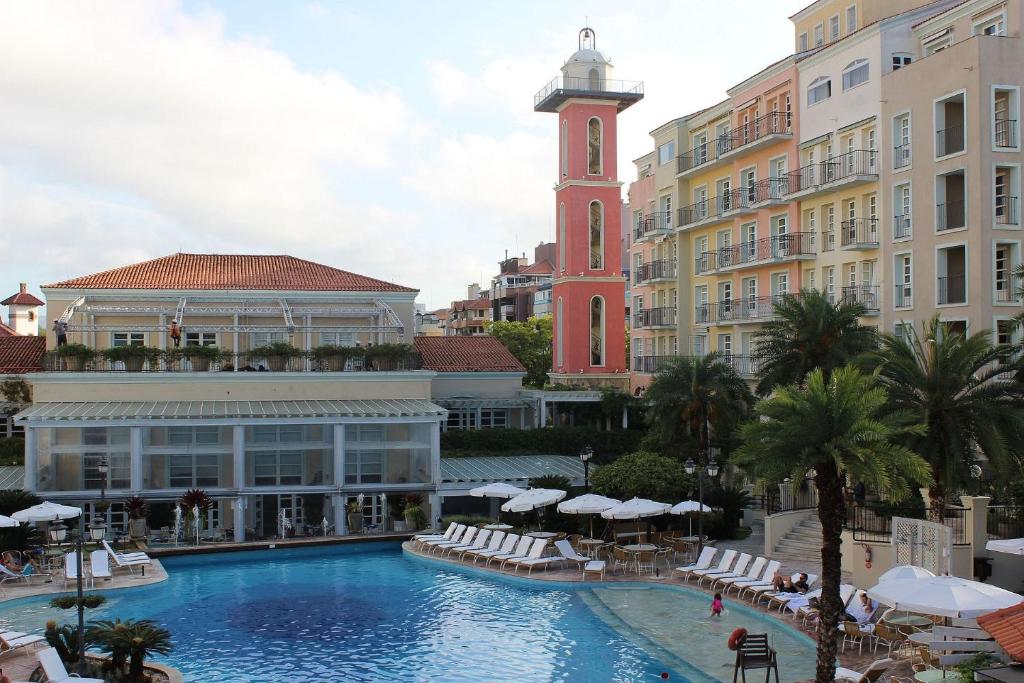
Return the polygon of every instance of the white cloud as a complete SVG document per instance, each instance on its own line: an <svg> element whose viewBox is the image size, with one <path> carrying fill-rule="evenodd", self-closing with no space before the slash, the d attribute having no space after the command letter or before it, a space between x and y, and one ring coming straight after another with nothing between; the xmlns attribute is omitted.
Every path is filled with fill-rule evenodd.
<svg viewBox="0 0 1024 683"><path fill-rule="evenodd" d="M443 60L431 60L425 65L429 75L432 89L441 107L445 109L451 108L466 98L470 93L472 83L470 78L465 73L448 62Z"/></svg>

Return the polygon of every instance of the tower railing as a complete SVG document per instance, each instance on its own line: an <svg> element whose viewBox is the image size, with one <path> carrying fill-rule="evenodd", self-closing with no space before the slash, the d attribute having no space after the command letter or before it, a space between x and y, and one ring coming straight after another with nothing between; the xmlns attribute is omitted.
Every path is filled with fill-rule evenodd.
<svg viewBox="0 0 1024 683"><path fill-rule="evenodd" d="M579 91L618 94L643 95L644 91L643 81L634 81L564 76L562 75L554 78L535 94L535 106L539 104L553 93L560 90Z"/></svg>

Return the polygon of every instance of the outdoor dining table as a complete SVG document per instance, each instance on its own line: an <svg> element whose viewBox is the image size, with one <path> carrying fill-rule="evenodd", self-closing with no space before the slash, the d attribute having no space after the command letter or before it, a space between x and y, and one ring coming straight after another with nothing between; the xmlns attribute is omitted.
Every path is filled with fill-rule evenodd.
<svg viewBox="0 0 1024 683"><path fill-rule="evenodd" d="M593 558L596 550L606 542L600 539L586 538L578 542L583 550L585 555Z"/></svg>
<svg viewBox="0 0 1024 683"><path fill-rule="evenodd" d="M918 628L931 627L935 623L929 618L924 616L911 614L905 614L903 615L887 616L882 620L886 623L895 626L908 626Z"/></svg>
<svg viewBox="0 0 1024 683"><path fill-rule="evenodd" d="M629 545L622 546L623 549L629 552L638 552L653 551L658 549L656 545L650 544L631 544Z"/></svg>
<svg viewBox="0 0 1024 683"><path fill-rule="evenodd" d="M483 527L484 529L491 530L500 530L505 531L514 528L512 525L504 524L488 524Z"/></svg>
<svg viewBox="0 0 1024 683"><path fill-rule="evenodd" d="M931 669L915 673L914 680L928 683L946 681L958 681L962 679L959 673L955 671L946 672L940 669Z"/></svg>
<svg viewBox="0 0 1024 683"><path fill-rule="evenodd" d="M554 538L559 535L554 532L548 532L539 531L535 532L529 532L525 535L532 538L539 539L550 539Z"/></svg>

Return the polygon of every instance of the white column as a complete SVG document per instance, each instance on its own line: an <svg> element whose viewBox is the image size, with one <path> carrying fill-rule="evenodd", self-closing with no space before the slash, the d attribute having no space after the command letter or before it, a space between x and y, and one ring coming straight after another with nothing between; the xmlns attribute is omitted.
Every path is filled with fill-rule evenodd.
<svg viewBox="0 0 1024 683"><path fill-rule="evenodd" d="M546 427L547 417L547 403L542 397L539 402L538 421L538 428L542 428Z"/></svg>
<svg viewBox="0 0 1024 683"><path fill-rule="evenodd" d="M344 496L340 494L331 494L331 500L334 520L335 534L339 536L347 535L346 513Z"/></svg>
<svg viewBox="0 0 1024 683"><path fill-rule="evenodd" d="M143 465L143 440L142 427L138 426L134 426L130 428L130 487L132 492L137 494L144 488Z"/></svg>
<svg viewBox="0 0 1024 683"><path fill-rule="evenodd" d="M479 430L482 428L482 408L478 406L475 411L475 417L476 421L475 428Z"/></svg>
<svg viewBox="0 0 1024 683"><path fill-rule="evenodd" d="M159 316L159 323L160 330L158 334L158 347L162 349L167 348L167 323L165 314L161 313Z"/></svg>
<svg viewBox="0 0 1024 683"><path fill-rule="evenodd" d="M35 492L38 486L37 478L38 472L37 433L38 428L26 426L25 430L24 475L23 487L26 491Z"/></svg>
<svg viewBox="0 0 1024 683"><path fill-rule="evenodd" d="M441 495L436 491L430 493L428 497L430 505L431 515L428 524L430 529L438 528L438 520L441 517L442 501Z"/></svg>
<svg viewBox="0 0 1024 683"><path fill-rule="evenodd" d="M622 429L628 429L628 406L624 405L622 409Z"/></svg>
<svg viewBox="0 0 1024 683"><path fill-rule="evenodd" d="M304 316L304 324L306 328L304 336L304 350L308 352L312 349L312 332L310 328L312 321L312 316L308 314ZM311 370L311 360L307 357L305 360L305 368L307 372Z"/></svg>
<svg viewBox="0 0 1024 683"><path fill-rule="evenodd" d="M234 329L232 335L232 350L234 357L232 365L237 372L241 363L239 356L239 334L238 330L239 318L238 314L233 314L233 323Z"/></svg>
<svg viewBox="0 0 1024 683"><path fill-rule="evenodd" d="M246 497L240 496L232 500L233 520L233 540L237 543L245 542L245 511Z"/></svg>
<svg viewBox="0 0 1024 683"><path fill-rule="evenodd" d="M441 466L440 443L440 426L439 422L432 422L430 426L431 462L431 483L435 489L439 488L441 483Z"/></svg>
<svg viewBox="0 0 1024 683"><path fill-rule="evenodd" d="M344 489L345 479L345 424L335 424L334 429L334 446L333 453L334 475L334 483L340 492ZM345 496L340 493L332 495L332 504L334 516L335 535L344 535L348 534L345 501Z"/></svg>
<svg viewBox="0 0 1024 683"><path fill-rule="evenodd" d="M233 427L233 488L240 490L245 488L245 426L237 425Z"/></svg>

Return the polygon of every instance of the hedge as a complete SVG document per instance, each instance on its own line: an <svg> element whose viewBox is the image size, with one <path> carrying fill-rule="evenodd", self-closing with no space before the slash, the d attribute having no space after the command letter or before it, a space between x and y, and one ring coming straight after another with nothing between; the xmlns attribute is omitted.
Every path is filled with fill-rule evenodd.
<svg viewBox="0 0 1024 683"><path fill-rule="evenodd" d="M594 449L594 463L610 462L623 454L636 451L645 432L637 430L599 431L585 427L555 427L529 430L509 429L453 430L442 432L440 442L443 457L466 457L502 454L537 454L578 456L581 450L588 445Z"/></svg>
<svg viewBox="0 0 1024 683"><path fill-rule="evenodd" d="M24 463L24 453L25 443L23 439L19 438L0 438L0 465L5 466L22 466Z"/></svg>

